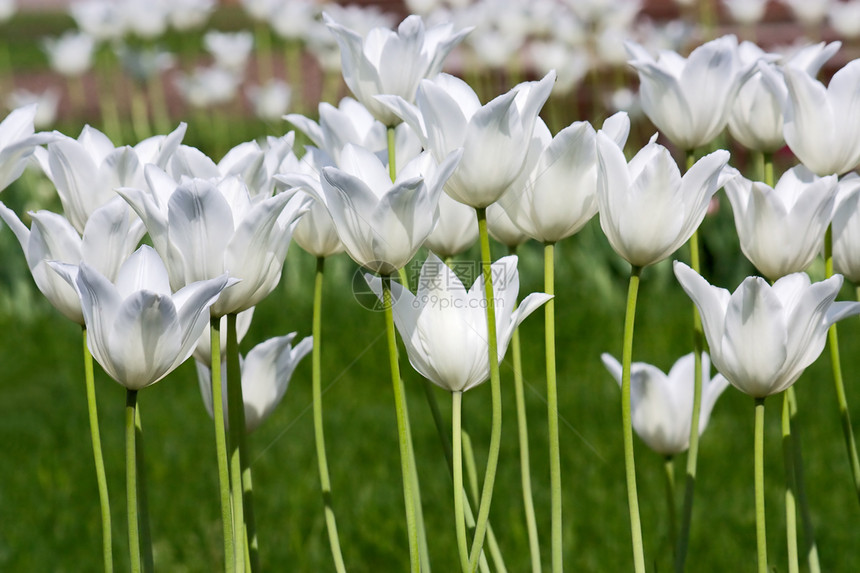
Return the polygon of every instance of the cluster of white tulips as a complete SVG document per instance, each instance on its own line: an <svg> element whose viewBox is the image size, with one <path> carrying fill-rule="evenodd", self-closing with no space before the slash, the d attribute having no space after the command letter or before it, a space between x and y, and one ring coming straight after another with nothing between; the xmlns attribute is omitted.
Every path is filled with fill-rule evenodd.
<svg viewBox="0 0 860 573"><path fill-rule="evenodd" d="M35 133L36 104L15 109L0 125L0 190L10 185L31 162L55 187L63 212L32 211L27 221L0 202L0 216L18 239L37 287L63 315L81 325L86 343L85 374L102 515L104 568L112 571L111 511L100 443L91 358L126 389L127 520L132 571L152 569L143 485L137 480L141 427L136 396L194 355L204 403L214 420L225 571L260 570L247 433L259 427L283 397L296 363L311 352L315 434L327 532L335 570L346 571L331 494L323 429L321 320L324 261L344 251L356 262L384 312L400 451L407 551L412 572L430 571L429 536L423 523L419 460L415 455L397 348L398 331L413 369L451 394L451 428L449 461L458 556L463 573L506 569L489 520L501 444L502 388L499 366L509 347L519 362L518 324L544 306L551 508L550 532L537 529L526 462L522 477L533 572L541 570L540 536L550 536L552 571L564 569L558 394L556 383L554 245L580 231L596 214L610 247L631 266L621 361L606 353L602 361L621 387L621 419L634 570L646 571L634 456L634 430L649 447L669 460L668 481L673 484L673 457L688 451L681 528L672 532L675 570L684 571L690 533L699 438L721 393L731 384L755 401L755 505L758 572L768 572L763 486L765 398L783 394L783 440L796 434L799 404L792 387L829 341L838 400L856 487L860 495L860 470L841 372L835 322L860 313L860 303L836 301L845 277L860 281L860 176L850 173L860 162L860 62L846 63L824 86L815 75L840 49L839 43L809 45L787 58L727 35L702 44L686 56L626 41L627 62L638 72L642 109L659 132L640 148L630 141L629 114L620 111L597 126L579 120L553 133L540 114L559 80L553 69L484 103L468 82L442 71L448 56L464 42L506 41L510 25L498 8L488 30L409 16L393 30L384 25L359 32L335 11L322 15L329 45L338 45L344 81L354 97L320 104L316 116L285 115L310 143L297 150L295 132L236 145L218 161L183 143L187 125L119 148L104 133L87 125L76 139L61 133ZM695 306L692 348L667 373L633 358L633 332L639 285L644 269L674 256L689 243L690 264L675 260L674 275ZM291 240L317 259L311 336L293 346L296 332L267 340L240 357L238 344L250 327L254 308L276 289ZM743 253L764 277L747 277L732 294L703 278L697 231L721 188L727 192ZM117 5L90 0L74 8L80 27L97 39L116 17L143 37L156 37L167 25L199 27L214 6L207 1ZM492 416L483 483L478 496L464 488L463 394L490 380ZM797 515L803 474L797 457L786 461L786 542L790 572L799 570ZM517 246L532 238L544 245L544 292L519 297ZM246 2L250 15L286 32L301 17L314 18L311 3ZM222 70L242 70L252 50L251 35L207 35L207 45ZM750 180L731 165L730 152L719 148L725 131L760 159ZM482 273L470 287L453 270L452 260L478 242ZM582 22L609 19L606 1L566 5ZM787 145L799 162L775 179L773 153ZM415 285L405 270L422 248L429 250ZM826 278L814 283L804 271L823 254ZM509 248L510 255L492 260L490 235ZM188 78L186 87L205 98L217 91ZM686 155L683 170L658 135ZM545 2L534 2L529 12L558 14ZM803 520L804 539L815 548L812 524ZM72 76L85 67L66 59L62 67ZM817 549L806 554L811 570L819 570ZM518 402L522 400L522 375L514 370ZM675 491L668 491L673 524Z"/></svg>

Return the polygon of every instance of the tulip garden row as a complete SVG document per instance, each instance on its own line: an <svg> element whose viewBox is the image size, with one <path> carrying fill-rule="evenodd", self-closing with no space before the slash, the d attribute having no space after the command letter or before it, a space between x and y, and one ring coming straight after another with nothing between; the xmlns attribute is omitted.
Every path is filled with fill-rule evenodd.
<svg viewBox="0 0 860 573"><path fill-rule="evenodd" d="M395 28L360 34L325 15L323 20L340 46L344 80L355 99L320 104L318 116L285 116L310 144L299 150L294 132L238 145L217 162L182 142L188 125L123 148L90 126L77 135L34 131L35 105L15 109L0 125L0 186L9 277L25 266L54 310L12 281L3 314L0 425L0 566L14 570L70 569L423 571L658 570L854 570L860 561L851 541L860 500L860 467L854 442L857 318L860 307L841 275L860 280L860 178L848 173L860 162L860 114L851 95L860 88L860 66L851 61L823 85L815 77L840 44L814 44L784 59L727 35L697 47L687 58L626 43L631 65L639 74L642 110L680 157L654 139L635 142L626 112L594 125L577 121L553 135L539 115L555 86L555 71L482 103L467 82L440 72L449 53L472 31L411 16ZM725 129L756 160L741 174L719 142ZM45 186L56 192L63 213L22 211ZM787 146L798 162L783 173L772 157ZM722 265L764 278L715 272ZM722 245L733 222L738 236Z"/></svg>

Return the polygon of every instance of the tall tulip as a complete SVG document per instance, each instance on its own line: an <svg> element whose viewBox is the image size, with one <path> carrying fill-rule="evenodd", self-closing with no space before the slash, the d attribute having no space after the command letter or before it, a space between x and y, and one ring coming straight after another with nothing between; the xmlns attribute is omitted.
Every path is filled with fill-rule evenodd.
<svg viewBox="0 0 860 573"><path fill-rule="evenodd" d="M340 46L344 80L357 99L380 121L388 127L400 123L401 118L373 97L384 93L402 97L409 102L413 101L418 84L422 79L432 77L441 71L445 59L453 48L470 32L470 28L454 32L452 23L445 23L426 29L420 16L413 15L406 18L398 27L397 32L382 28L374 28L364 37L334 21L328 14L323 13L324 20L337 39Z"/></svg>
<svg viewBox="0 0 860 573"><path fill-rule="evenodd" d="M801 165L786 171L773 189L764 183L750 181L739 175L726 183L725 189L731 203L742 250L749 260L768 278L773 281L788 274L804 270L823 249L825 232L832 218L838 182L836 176L818 177Z"/></svg>
<svg viewBox="0 0 860 573"><path fill-rule="evenodd" d="M665 373L658 368L647 363L637 362L632 364L631 381L632 420L635 431L646 445L660 455L671 456L684 452L689 446L691 415L693 404L693 378L694 358L692 354L687 354L674 363L669 372ZM713 406L723 391L728 385L728 381L720 374L710 377L710 361L705 353L702 358L703 372L703 386L702 407L698 430L700 434L706 429ZM621 384L622 366L611 354L605 353L600 356L604 364L617 383Z"/></svg>
<svg viewBox="0 0 860 573"><path fill-rule="evenodd" d="M37 107L34 103L24 107L15 109L0 122L0 192L4 189L21 175L25 169L27 160L38 146L56 139L56 135L43 133L35 134L34 123Z"/></svg>
<svg viewBox="0 0 860 573"><path fill-rule="evenodd" d="M531 138L540 109L548 98L556 75L551 72L538 82L525 82L482 106L475 92L463 80L443 73L430 80L423 80L418 87L414 105L398 96L381 96L377 98L401 117L416 131L424 146L440 161L455 149L463 147L463 159L445 187L446 192L458 201L477 208L483 208L498 200L524 168Z"/></svg>
<svg viewBox="0 0 860 573"><path fill-rule="evenodd" d="M691 150L711 142L726 126L734 99L743 82L754 70L754 62L742 62L738 52L737 38L731 34L698 46L686 59L672 51L661 52L656 60L641 46L632 42L625 43L631 58L629 62L639 73L642 108L653 124L674 143L684 150Z"/></svg>
<svg viewBox="0 0 860 573"><path fill-rule="evenodd" d="M730 156L725 150L718 150L702 158L682 177L676 164L666 148L652 141L644 147L627 163L623 153L616 143L603 133L597 133L597 142L599 164L598 187L598 201L601 227L616 252L635 267L645 267L668 257L686 242L704 219L711 198L734 173L724 170Z"/></svg>

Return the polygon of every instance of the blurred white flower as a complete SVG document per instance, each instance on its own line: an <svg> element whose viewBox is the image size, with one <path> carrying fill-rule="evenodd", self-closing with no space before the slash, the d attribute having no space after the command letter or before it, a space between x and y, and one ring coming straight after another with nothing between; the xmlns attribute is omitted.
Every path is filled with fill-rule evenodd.
<svg viewBox="0 0 860 573"><path fill-rule="evenodd" d="M242 395L244 406L246 432L252 432L271 414L282 399L287 389L294 370L300 360L312 350L312 337L306 337L293 348L291 344L297 334L293 332L288 335L269 339L251 349L244 358L240 357ZM211 417L213 413L211 373L209 366L196 360L199 385L206 410ZM227 419L227 386L226 361L222 365L222 394L226 425Z"/></svg>
<svg viewBox="0 0 860 573"><path fill-rule="evenodd" d="M240 0L240 3L248 15L254 20L263 22L268 20L276 10L282 2L279 0Z"/></svg>
<svg viewBox="0 0 860 573"><path fill-rule="evenodd" d="M168 7L165 0L151 0L147 1L135 0L126 0L119 3L127 31L144 40L152 40L160 37L166 32L168 24Z"/></svg>
<svg viewBox="0 0 860 573"><path fill-rule="evenodd" d="M761 21L765 14L767 6L769 0L721 0L732 19L739 24L746 25L752 25Z"/></svg>
<svg viewBox="0 0 860 573"><path fill-rule="evenodd" d="M35 129L44 129L53 126L56 120L60 96L60 92L56 88L50 87L40 93L32 92L28 90L21 88L15 90L10 93L6 101L9 108L13 109L22 107L33 104L38 105L33 121Z"/></svg>
<svg viewBox="0 0 860 573"><path fill-rule="evenodd" d="M251 85L246 88L246 94L253 107L255 115L262 120L272 122L280 119L288 110L291 99L292 91L289 85L285 81L274 79L261 86L257 85Z"/></svg>
<svg viewBox="0 0 860 573"><path fill-rule="evenodd" d="M797 20L804 25L810 27L822 25L827 15L832 0L780 0L782 4L787 5Z"/></svg>
<svg viewBox="0 0 860 573"><path fill-rule="evenodd" d="M77 32L71 30L64 32L61 36L54 38L43 38L42 45L52 70L66 77L75 77L80 76L91 69L93 64L93 57L96 41L93 36L85 32Z"/></svg>
<svg viewBox="0 0 860 573"><path fill-rule="evenodd" d="M202 28L216 7L216 0L171 0L168 6L168 12L167 17L170 24L175 30L182 32Z"/></svg>
<svg viewBox="0 0 860 573"><path fill-rule="evenodd" d="M176 86L180 94L187 103L194 107L203 108L226 103L231 101L236 97L241 80L234 72L218 67L197 67L191 75L179 74L176 78Z"/></svg>
<svg viewBox="0 0 860 573"><path fill-rule="evenodd" d="M279 5L270 16L269 22L274 32L284 40L293 41L305 41L308 30L315 25L321 10L320 4L315 0L290 0Z"/></svg>
<svg viewBox="0 0 860 573"><path fill-rule="evenodd" d="M254 38L250 31L243 31L231 33L211 30L204 35L203 40L205 48L214 59L216 66L235 73L241 73L245 68L254 46Z"/></svg>
<svg viewBox="0 0 860 573"><path fill-rule="evenodd" d="M834 2L830 5L828 16L830 25L838 34L844 38L853 40L860 37L860 0L850 0L846 2Z"/></svg>
<svg viewBox="0 0 860 573"><path fill-rule="evenodd" d="M106 41L118 39L124 35L126 23L120 4L111 0L82 0L69 4L69 11L81 31L92 36L98 41Z"/></svg>
<svg viewBox="0 0 860 573"><path fill-rule="evenodd" d="M17 11L17 0L0 0L0 22L6 22L12 18Z"/></svg>
<svg viewBox="0 0 860 573"><path fill-rule="evenodd" d="M860 178L854 173L847 175L839 182L836 201L836 206L832 221L832 236L833 242L832 249L834 270L849 278L856 285L860 285Z"/></svg>
<svg viewBox="0 0 860 573"><path fill-rule="evenodd" d="M164 51L156 47L141 47L135 48L123 43L118 47L117 52L124 70L131 78L139 82L144 83L174 66L175 58L170 52Z"/></svg>

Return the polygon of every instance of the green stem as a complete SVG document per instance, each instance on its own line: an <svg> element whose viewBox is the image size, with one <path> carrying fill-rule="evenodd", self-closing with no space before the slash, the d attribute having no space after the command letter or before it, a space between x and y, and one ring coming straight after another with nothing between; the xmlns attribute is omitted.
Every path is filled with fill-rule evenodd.
<svg viewBox="0 0 860 573"><path fill-rule="evenodd" d="M762 153L763 169L763 180L767 186L774 187L774 176L773 153L768 152Z"/></svg>
<svg viewBox="0 0 860 573"><path fill-rule="evenodd" d="M85 326L82 330L85 380L91 439L99 497L102 525L102 542L104 569L106 573L113 572L112 543L112 537L110 507L106 475L101 443L97 405L94 382L93 359L87 344L87 331Z"/></svg>
<svg viewBox="0 0 860 573"><path fill-rule="evenodd" d="M682 509L680 533L677 542L677 549L675 553L675 572L680 573L684 571L690 532L696 479L699 437L699 425L702 389L702 354L704 350L704 336L701 319L697 307L693 304L694 383L689 445L687 457L684 496ZM691 266L697 273L701 273L698 231L694 231L689 241L691 261ZM695 162L695 150L688 150L686 156L686 168L688 172Z"/></svg>
<svg viewBox="0 0 860 573"><path fill-rule="evenodd" d="M136 452L136 430L135 423L137 395L137 391L128 389L126 395L125 421L126 441L126 474L128 533L130 556L130 565L132 573L139 573L141 569L141 559L138 514Z"/></svg>
<svg viewBox="0 0 860 573"><path fill-rule="evenodd" d="M452 445L454 466L453 467L453 476L454 484L453 488L454 500L455 526L460 563L463 573L470 573L469 554L467 543L464 509L464 499L465 493L463 485L463 470L461 416L462 410L462 392L454 391L452 395Z"/></svg>
<svg viewBox="0 0 860 573"><path fill-rule="evenodd" d="M257 535L255 514L254 507L254 500L252 472L248 458L250 458L250 452L245 451L246 456L242 457L242 480L244 499L244 509L246 540L245 556L246 562L246 570L252 572L260 571L259 554L259 543Z"/></svg>
<svg viewBox="0 0 860 573"><path fill-rule="evenodd" d="M229 435L228 445L229 449L230 478L234 539L234 557L236 561L236 572L244 571L245 546L246 540L244 500L244 489L242 485L242 459L247 454L244 408L241 381L241 374L235 312L227 315L227 408Z"/></svg>
<svg viewBox="0 0 860 573"><path fill-rule="evenodd" d="M151 134L151 129L149 121L149 115L146 98L143 92L143 86L136 84L132 86L131 104L132 123L135 138L139 141L148 138Z"/></svg>
<svg viewBox="0 0 860 573"><path fill-rule="evenodd" d="M675 468L674 459L672 455L665 456L664 467L666 482L666 495L669 530L668 534L670 549L674 555L675 549L675 541L677 537L676 510L675 493Z"/></svg>
<svg viewBox="0 0 860 573"><path fill-rule="evenodd" d="M807 557L810 573L820 573L821 569L819 561L817 546L815 538L815 530L806 494L802 452L800 426L797 414L797 403L794 389L792 385L786 392L789 401L794 467L797 501L799 505L804 535L804 552Z"/></svg>
<svg viewBox="0 0 860 573"><path fill-rule="evenodd" d="M475 534L470 554L470 570L475 571L483 546L493 493L501 441L502 406L501 401L501 386L499 372L494 294L491 265L492 263L486 217L486 208L476 208L479 230L487 316L488 354L491 387L492 417L491 435L486 470L476 525Z"/></svg>
<svg viewBox="0 0 860 573"><path fill-rule="evenodd" d="M431 569L429 558L429 552L424 519L419 479L417 469L414 446L411 431L411 424L409 416L408 405L404 394L403 410L405 422L407 444L410 463L412 490L414 497L416 521L418 537L420 566L423 573L429 573Z"/></svg>
<svg viewBox="0 0 860 573"><path fill-rule="evenodd" d="M478 487L478 480L476 463L470 437L467 431L463 430L462 435L463 451L463 455L465 459L466 474L469 485L469 493L477 505L480 498ZM493 531L492 524L488 522L487 531L487 544L497 572L500 573L506 573L507 571L498 543ZM467 526L471 523L470 527L474 528L475 524L474 517L471 517L471 509L466 498L467 520ZM479 564L482 570L485 568L483 564L486 562L485 552L482 552Z"/></svg>
<svg viewBox="0 0 860 573"><path fill-rule="evenodd" d="M397 173L396 158L396 148L395 127L389 126L387 129L387 147L388 151L389 173L392 182L395 181Z"/></svg>
<svg viewBox="0 0 860 573"><path fill-rule="evenodd" d="M391 276L386 274L382 277L383 293L383 299L389 354L389 359L394 395L399 441L408 541L410 555L411 571L415 573L420 572L420 562L415 497L414 499L412 468L405 410L404 388L400 374L393 315L391 288Z"/></svg>
<svg viewBox="0 0 860 573"><path fill-rule="evenodd" d="M540 573L542 568L541 564L539 539L535 514L531 484L527 418L526 413L520 340L518 328L513 331L511 342L516 406L517 411L518 436L520 451L520 469L523 499L529 543L532 573ZM510 254L516 254L516 247L510 248Z"/></svg>
<svg viewBox="0 0 860 573"><path fill-rule="evenodd" d="M258 81L261 85L266 83L274 76L274 65L272 51L271 33L267 22L263 21L258 21L255 28L256 51L258 68Z"/></svg>
<svg viewBox="0 0 860 573"><path fill-rule="evenodd" d="M551 533L552 569L554 573L561 573L563 569L561 475L559 426L558 421L558 398L556 376L554 297L549 299L545 305L545 334L548 424L551 491ZM554 244L546 243L544 249L544 293L554 296Z"/></svg>
<svg viewBox="0 0 860 573"><path fill-rule="evenodd" d="M312 334L313 343L312 352L312 385L315 440L326 525L335 568L338 573L344 573L345 569L334 512L324 435L321 378L321 334L322 294L325 257L318 257L317 261L314 290Z"/></svg>
<svg viewBox="0 0 860 573"><path fill-rule="evenodd" d="M146 480L146 469L142 426L139 405L135 411L136 448L137 480L138 508L143 571L149 573L154 572L154 564L148 508L148 500Z"/></svg>
<svg viewBox="0 0 860 573"><path fill-rule="evenodd" d="M796 506L796 478L794 462L791 428L790 405L787 390L783 395L783 403L781 416L782 444L786 479L785 500L786 524L786 535L788 555L788 573L798 573L799 569L798 560Z"/></svg>
<svg viewBox="0 0 860 573"><path fill-rule="evenodd" d="M754 453L755 458L754 465L755 497L757 553L758 573L768 573L767 560L765 512L764 487L764 398L755 398L755 430Z"/></svg>
<svg viewBox="0 0 860 573"><path fill-rule="evenodd" d="M285 65L284 68L288 84L294 88L292 110L296 113L305 113L305 96L304 83L301 77L302 71L302 44L301 40L293 39L288 39L285 43L284 54Z"/></svg>
<svg viewBox="0 0 860 573"><path fill-rule="evenodd" d="M98 99L101 113L102 127L104 132L115 145L120 145L123 139L121 122L116 97L115 86L111 85L114 74L109 46L103 46L99 51L97 59L99 66L99 83L101 87L98 93Z"/></svg>
<svg viewBox="0 0 860 573"><path fill-rule="evenodd" d="M631 409L631 370L635 314L640 278L642 267L633 266L631 270L624 327L624 332L622 356L622 423L626 477L629 511L635 571L639 573L645 573L645 561L636 480L633 437Z"/></svg>
<svg viewBox="0 0 860 573"><path fill-rule="evenodd" d="M72 112L76 117L86 117L86 97L82 74L67 78L68 93L69 95L69 101Z"/></svg>
<svg viewBox="0 0 860 573"><path fill-rule="evenodd" d="M853 477L855 490L860 501L860 459L858 455L843 380L840 357L837 328L835 323L828 329L828 339L834 380L845 442ZM832 237L832 226L828 226L825 237L825 274L827 278L833 276Z"/></svg>
<svg viewBox="0 0 860 573"><path fill-rule="evenodd" d="M432 383L425 379L423 385L431 412L440 440L450 475L453 479L453 462L452 441L448 438L442 418L434 392ZM462 436L462 448L466 470L466 474L470 487L467 491L475 504L479 503L479 495L477 485L477 473L475 467L475 462L468 433L463 429ZM492 524L488 524L487 533L487 539L496 569L500 573L506 573L506 568L492 528ZM465 519L467 528L474 529L475 521L469 497L464 497L464 504ZM489 571L485 556L482 552L480 566L482 571Z"/></svg>
<svg viewBox="0 0 860 573"><path fill-rule="evenodd" d="M153 75L147 82L147 88L152 111L153 121L156 133L165 134L169 132L172 127L168 108L165 97L165 86L160 72Z"/></svg>
<svg viewBox="0 0 860 573"><path fill-rule="evenodd" d="M215 428L216 452L218 465L221 508L224 545L225 571L231 573L235 572L235 559L234 534L230 490L229 469L222 392L220 346L220 318L212 317L210 322L211 372L213 415Z"/></svg>

